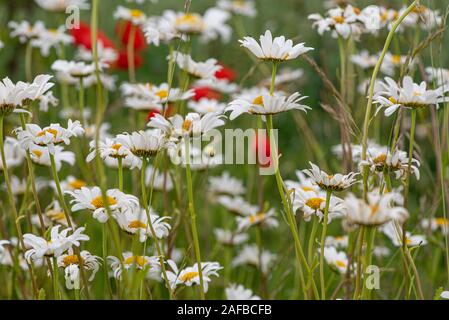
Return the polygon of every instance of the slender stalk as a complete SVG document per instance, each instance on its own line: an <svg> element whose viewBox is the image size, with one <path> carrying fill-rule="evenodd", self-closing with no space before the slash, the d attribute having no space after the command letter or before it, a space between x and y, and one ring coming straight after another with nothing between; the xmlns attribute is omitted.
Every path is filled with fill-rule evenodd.
<svg viewBox="0 0 449 320"><path fill-rule="evenodd" d="M376 231L376 227L372 226L369 226L367 230L367 244L365 252L363 265L364 273L363 285L362 296L363 299L371 299L371 289L367 287L367 277L370 275L366 271L368 267L372 264L372 257L375 237Z"/></svg>
<svg viewBox="0 0 449 320"><path fill-rule="evenodd" d="M353 298L354 300L359 299L361 288L360 283L361 285L362 271L362 254L364 238L365 228L362 224L359 229L359 232L357 242L357 269L355 283L355 287L354 294Z"/></svg>
<svg viewBox="0 0 449 320"><path fill-rule="evenodd" d="M324 277L324 255L325 241L327 232L327 228L329 215L329 209L332 192L331 190L328 190L326 194L326 201L324 213L323 225L321 237L320 250L320 273L321 295L321 299L324 300L326 299L326 289Z"/></svg>
<svg viewBox="0 0 449 320"><path fill-rule="evenodd" d="M381 53L378 61L374 69L371 79L369 89L369 96L365 116L363 127L362 150L361 160L366 160L367 154L367 144L369 132L370 119L371 119L375 82L386 54L388 51L397 29L402 22L412 11L415 7L419 0L415 0L403 13L397 20L393 25L388 35L383 49ZM363 184L364 198L367 199L368 185L368 181L369 169L366 165L363 170Z"/></svg>
<svg viewBox="0 0 449 320"><path fill-rule="evenodd" d="M200 282L200 295L201 301L205 299L204 287L204 283L201 264L201 256L197 229L196 224L196 215L194 203L193 187L191 171L190 160L190 139L186 139L185 144L186 170L186 175L188 194L188 205L190 214L191 222L191 229L194 243L194 247L195 255L197 263Z"/></svg>
<svg viewBox="0 0 449 320"><path fill-rule="evenodd" d="M168 290L169 291L170 299L173 299L173 294L168 277L166 272L164 255L160 245L159 241L152 223L149 208L149 203L147 197L145 181L145 173L147 165L147 160L144 156L142 159L141 178L142 205L144 206L147 218L148 224L151 233L153 238L161 267L162 274ZM156 170L156 167L153 168Z"/></svg>
<svg viewBox="0 0 449 320"><path fill-rule="evenodd" d="M25 57L25 70L27 82L31 83L30 82L32 81L32 64L33 48L31 44L31 41L28 41L26 46Z"/></svg>
<svg viewBox="0 0 449 320"><path fill-rule="evenodd" d="M319 295L317 294L315 282L310 268L308 264L302 248L296 224L295 216L290 207L285 193L284 187L284 183L279 171L278 164L277 146L272 133L273 129L272 116L267 114L266 118L267 128L268 134L270 138L270 151L272 149L271 160L275 169L275 173L278 190L282 201L287 218L290 229L294 239L296 256L298 261L298 264L300 279L304 296L307 300L308 295L304 279L304 274L302 268L303 263L306 268L309 278L308 283L311 283L314 290L315 298L319 298Z"/></svg>
<svg viewBox="0 0 449 320"><path fill-rule="evenodd" d="M127 47L128 68L129 79L131 83L135 83L136 81L135 68L135 54L134 47L137 28L131 22L130 28L130 32Z"/></svg>
<svg viewBox="0 0 449 320"><path fill-rule="evenodd" d="M84 79L85 78L81 77L79 79L79 108L81 124L85 129L86 125L84 110L84 104L85 96L84 91L85 93L84 86Z"/></svg>
<svg viewBox="0 0 449 320"><path fill-rule="evenodd" d="M123 159L121 158L117 158L118 164L118 180L119 190L123 192Z"/></svg>
<svg viewBox="0 0 449 320"><path fill-rule="evenodd" d="M312 228L309 239L308 244L308 261L309 265L312 265L313 263L314 251L314 247L316 235L318 228L318 217L314 216L312 218L313 222L312 223Z"/></svg>
<svg viewBox="0 0 449 320"><path fill-rule="evenodd" d="M23 238L23 235L18 214L10 181L7 162L6 161L6 156L4 146L4 139L3 135L4 129L4 115L0 115L0 150L3 167L3 173L5 178L5 182L9 201L13 212L15 225L17 233L18 238L20 242L21 249L24 250L26 249ZM38 289L34 273L33 265L27 262L27 264L32 284L33 293L36 298L38 297Z"/></svg>
<svg viewBox="0 0 449 320"><path fill-rule="evenodd" d="M59 282L58 275L59 275L58 270L57 260L56 257L53 257L53 285L54 299L56 300L60 300L61 298L59 290L59 285L58 280Z"/></svg>

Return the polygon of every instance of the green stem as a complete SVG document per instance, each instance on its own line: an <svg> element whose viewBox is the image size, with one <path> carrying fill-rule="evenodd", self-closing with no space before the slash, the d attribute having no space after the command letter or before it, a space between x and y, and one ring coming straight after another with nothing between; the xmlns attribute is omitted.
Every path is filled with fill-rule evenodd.
<svg viewBox="0 0 449 320"><path fill-rule="evenodd" d="M121 158L117 158L118 164L118 178L119 190L123 192L123 159Z"/></svg>
<svg viewBox="0 0 449 320"><path fill-rule="evenodd" d="M332 193L332 191L328 190L326 194L326 201L324 213L323 223L323 227L321 236L320 251L320 273L321 295L321 299L324 300L326 299L326 289L324 277L324 254L325 242L327 230L329 211L330 201Z"/></svg>
<svg viewBox="0 0 449 320"><path fill-rule="evenodd" d="M147 161L146 157L142 158L141 179L142 206L144 206L147 217L148 224L153 238L161 267L162 274L168 290L169 291L170 299L173 299L173 294L168 277L166 272L164 255L162 250L154 228L151 219L149 208L150 205L147 199L146 187L145 182L145 173L147 165ZM153 177L152 182L151 189L153 189L154 180L154 176L156 171L156 165L153 169Z"/></svg>
<svg viewBox="0 0 449 320"><path fill-rule="evenodd" d="M355 300L359 299L359 297L361 289L360 282L361 284L362 272L362 254L364 238L365 228L362 224L359 229L359 232L357 242L357 269L355 281L355 287L353 299Z"/></svg>
<svg viewBox="0 0 449 320"><path fill-rule="evenodd" d="M25 69L27 82L31 83L32 79L32 62L33 48L31 45L31 41L28 41L27 46L26 44L25 61Z"/></svg>
<svg viewBox="0 0 449 320"><path fill-rule="evenodd" d="M369 132L369 128L371 116L372 104L373 106L374 88L375 82L386 54L388 51L391 44L393 38L397 29L402 22L412 11L416 5L419 0L415 0L404 12L393 25L388 35L383 49L381 53L378 61L374 69L371 79L369 89L369 94L368 103L366 109L365 117L363 127L362 152L361 159L366 161L367 153L367 144ZM368 181L369 169L366 165L363 170L363 187L365 201L367 199L368 187Z"/></svg>
<svg viewBox="0 0 449 320"><path fill-rule="evenodd" d="M137 28L132 24L131 23L131 28L127 48L128 66L129 80L131 83L135 83L136 81L135 69L134 58L135 54L134 49L135 39Z"/></svg>
<svg viewBox="0 0 449 320"><path fill-rule="evenodd" d="M23 238L23 235L18 214L10 181L7 162L6 161L6 156L4 146L4 138L3 134L4 130L4 116L0 114L0 150L3 167L3 174L4 174L8 197L13 212L15 225L17 233L18 238L20 242L21 249L24 250L26 249ZM29 272L32 283L33 292L35 297L38 298L38 289L35 277L33 268L31 264L27 262Z"/></svg>
<svg viewBox="0 0 449 320"><path fill-rule="evenodd" d="M86 128L86 124L84 110L84 99L85 101L84 92L84 79L85 78L81 77L79 79L79 108L81 123L84 128Z"/></svg>
<svg viewBox="0 0 449 320"><path fill-rule="evenodd" d="M193 187L191 171L190 160L190 139L186 139L185 144L186 169L186 175L188 194L188 199L189 203L188 205L190 214L191 222L191 229L194 243L195 255L197 263L200 282L200 296L201 300L205 300L204 285L203 287L204 282L203 277L201 263L201 256L197 229L196 224L196 214L194 204Z"/></svg>
<svg viewBox="0 0 449 320"><path fill-rule="evenodd" d="M270 138L270 150L272 150L271 159L275 172L276 180L278 189L287 218L288 222L295 244L295 251L298 264L300 279L304 296L306 299L308 298L307 287L304 280L304 274L302 269L303 263L306 268L309 278L308 283L312 283L314 291L315 298L319 298L316 288L314 278L303 251L297 229L295 217L289 204L285 193L283 180L278 167L278 161L277 146L272 132L273 130L273 124L272 115L267 115L266 118L267 131Z"/></svg>
<svg viewBox="0 0 449 320"><path fill-rule="evenodd" d="M365 299L371 299L371 293L372 289L367 288L367 277L370 275L366 271L369 266L371 266L372 262L372 257L375 237L376 231L376 227L372 226L369 226L367 231L367 244L364 256L364 260L363 264L364 274L363 285L362 298Z"/></svg>

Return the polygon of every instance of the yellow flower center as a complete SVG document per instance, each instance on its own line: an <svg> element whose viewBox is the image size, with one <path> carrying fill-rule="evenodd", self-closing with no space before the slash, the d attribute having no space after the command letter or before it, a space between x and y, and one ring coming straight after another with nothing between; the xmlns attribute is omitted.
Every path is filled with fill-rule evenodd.
<svg viewBox="0 0 449 320"><path fill-rule="evenodd" d="M66 267L72 264L79 264L79 260L77 255L69 255L63 258L63 263L65 267Z"/></svg>
<svg viewBox="0 0 449 320"><path fill-rule="evenodd" d="M390 97L388 100L392 103L395 104L399 103L398 102L394 97Z"/></svg>
<svg viewBox="0 0 449 320"><path fill-rule="evenodd" d="M43 152L39 150L33 150L31 151L36 157L40 158L43 154Z"/></svg>
<svg viewBox="0 0 449 320"><path fill-rule="evenodd" d="M412 240L408 238L406 240L406 244L409 245L412 243Z"/></svg>
<svg viewBox="0 0 449 320"><path fill-rule="evenodd" d="M146 224L139 220L134 220L132 221L128 224L129 229L130 228L135 229L140 228L144 228L144 230L147 226Z"/></svg>
<svg viewBox="0 0 449 320"><path fill-rule="evenodd" d="M182 282L186 282L190 281L194 278L199 275L199 273L195 271L190 271L192 272L188 272L181 276L180 279Z"/></svg>
<svg viewBox="0 0 449 320"><path fill-rule="evenodd" d="M182 15L175 20L175 24L177 25L184 24L192 25L193 26L201 23L201 19L198 15L192 14L186 14Z"/></svg>
<svg viewBox="0 0 449 320"><path fill-rule="evenodd" d="M353 7L353 10L356 15L359 15L361 12L361 10L357 7Z"/></svg>
<svg viewBox="0 0 449 320"><path fill-rule="evenodd" d="M105 207L104 206L103 196L99 196L95 198L90 203L97 209ZM111 197L107 196L107 201L110 206L112 205L116 205L117 203L116 199L115 199Z"/></svg>
<svg viewBox="0 0 449 320"><path fill-rule="evenodd" d="M449 225L449 220L444 218L437 218L436 217L435 222L438 226L445 226Z"/></svg>
<svg viewBox="0 0 449 320"><path fill-rule="evenodd" d="M117 143L113 145L112 146L112 150L113 148L116 152L117 151L123 146L121 144Z"/></svg>
<svg viewBox="0 0 449 320"><path fill-rule="evenodd" d="M264 213L260 213L258 214L257 214L249 216L249 220L251 224L253 224L264 220L266 215Z"/></svg>
<svg viewBox="0 0 449 320"><path fill-rule="evenodd" d="M85 181L77 179L73 180L68 183L70 187L72 187L74 189L81 189L81 188L86 186L87 185Z"/></svg>
<svg viewBox="0 0 449 320"><path fill-rule="evenodd" d="M307 192L310 191L314 191L314 189L312 187L304 186L300 188L302 189L302 190Z"/></svg>
<svg viewBox="0 0 449 320"><path fill-rule="evenodd" d="M401 56L399 55L393 55L391 58L392 63L395 64L400 64L401 60Z"/></svg>
<svg viewBox="0 0 449 320"><path fill-rule="evenodd" d="M263 98L261 94L260 96L258 96L254 99L252 103L255 105L263 106Z"/></svg>
<svg viewBox="0 0 449 320"><path fill-rule="evenodd" d="M341 260L338 260L335 262L336 266L341 267L341 268L346 267L346 263L345 262Z"/></svg>
<svg viewBox="0 0 449 320"><path fill-rule="evenodd" d="M345 22L345 18L341 16L335 16L337 17L333 17L333 20L338 24L343 24Z"/></svg>
<svg viewBox="0 0 449 320"><path fill-rule="evenodd" d="M49 210L46 214L51 220L58 221L65 220L65 216L64 212L55 210Z"/></svg>
<svg viewBox="0 0 449 320"><path fill-rule="evenodd" d="M146 262L146 260L144 256L130 256L124 260L124 264L130 265L134 263L143 268L145 266Z"/></svg>
<svg viewBox="0 0 449 320"><path fill-rule="evenodd" d="M168 96L168 91L166 90L161 90L155 93L157 97L158 96L161 99L167 98Z"/></svg>
<svg viewBox="0 0 449 320"><path fill-rule="evenodd" d="M387 156L386 154L382 154L373 159L373 162L376 164L380 164L385 163Z"/></svg>
<svg viewBox="0 0 449 320"><path fill-rule="evenodd" d="M37 135L37 137L41 137L45 135L47 133L49 133L53 135L55 139L57 137L58 131L54 129L50 128L49 128L47 129L46 129L42 131L40 131Z"/></svg>
<svg viewBox="0 0 449 320"><path fill-rule="evenodd" d="M318 198L319 197L315 198L311 198L306 201L306 205L311 208L315 210L319 210L321 208L321 204L326 201L322 198Z"/></svg>
<svg viewBox="0 0 449 320"><path fill-rule="evenodd" d="M379 208L379 206L377 205L370 205L371 214L370 214L371 216L374 215L378 212Z"/></svg>
<svg viewBox="0 0 449 320"><path fill-rule="evenodd" d="M187 131L186 132L190 131L190 129L192 125L192 121L190 120L185 120L182 125L182 127L183 131Z"/></svg>
<svg viewBox="0 0 449 320"><path fill-rule="evenodd" d="M135 18L139 18L143 16L144 16L144 14L141 10L135 9L131 10L130 9L130 13L131 17Z"/></svg>

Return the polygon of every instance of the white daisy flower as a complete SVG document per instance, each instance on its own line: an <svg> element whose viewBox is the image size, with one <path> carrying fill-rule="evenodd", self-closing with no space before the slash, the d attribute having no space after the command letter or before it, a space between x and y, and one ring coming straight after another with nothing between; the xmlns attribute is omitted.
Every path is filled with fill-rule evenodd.
<svg viewBox="0 0 449 320"><path fill-rule="evenodd" d="M68 227L68 222L65 214L64 213L63 209L60 204L59 201L55 200L45 209L45 214L44 219L55 224L57 224L61 225L65 227ZM71 220L72 226L76 226L73 220Z"/></svg>
<svg viewBox="0 0 449 320"><path fill-rule="evenodd" d="M342 248L346 248L348 247L349 239L348 235L345 235L341 236L327 236L325 240L325 246L328 247Z"/></svg>
<svg viewBox="0 0 449 320"><path fill-rule="evenodd" d="M105 141L98 141L98 154L109 166L111 163L115 163L114 167L118 167L118 159L121 159L124 166L131 169L136 168L140 168L142 163L141 159L133 154L130 149L122 144L117 142L116 139L105 138ZM94 140L89 143L91 152L88 155L86 159L87 162L91 162L97 155L97 150L96 141Z"/></svg>
<svg viewBox="0 0 449 320"><path fill-rule="evenodd" d="M239 86L235 83L231 83L228 79L209 78L207 79L198 79L198 80L194 82L194 87L206 87L211 89L214 91L225 94L232 94L238 91L239 90ZM201 98L201 100L204 99L208 99L206 98Z"/></svg>
<svg viewBox="0 0 449 320"><path fill-rule="evenodd" d="M69 194L73 198L70 202L72 205L72 211L88 210L92 212L94 218L98 220L101 223L106 223L109 217L105 205L101 190L99 187L88 188L83 186L81 189L72 191L66 191L65 193ZM135 211L139 206L139 202L138 198L132 195L126 194L117 189L111 189L106 191L106 198L112 214L122 214L128 211Z"/></svg>
<svg viewBox="0 0 449 320"><path fill-rule="evenodd" d="M293 41L289 39L288 40L283 36L273 38L270 30L266 30L265 34L260 36L260 45L253 37L245 37L241 40L239 40L241 46L246 48L259 59L277 62L295 59L306 52L313 50L313 48L304 46L304 43L293 45Z"/></svg>
<svg viewBox="0 0 449 320"><path fill-rule="evenodd" d="M68 7L76 7L80 9L87 9L90 7L87 0L35 0L35 1L39 6L48 11L57 12L64 12L66 11Z"/></svg>
<svg viewBox="0 0 449 320"><path fill-rule="evenodd" d="M230 120L233 120L244 113L259 115L271 115L292 110L300 110L306 112L310 107L300 104L299 102L307 98L307 96L302 96L297 92L287 97L276 92L274 95L266 94L257 97L252 101L242 99L238 99L231 102L229 104L225 111L231 111Z"/></svg>
<svg viewBox="0 0 449 320"><path fill-rule="evenodd" d="M309 221L313 215L317 215L321 221L323 219L326 203L326 192L306 191L301 189L297 189L291 196L292 200L292 204L294 212L300 210L303 214L305 221ZM329 206L328 217L328 224L330 224L334 218L337 218L346 215L346 208L342 199L331 195Z"/></svg>
<svg viewBox="0 0 449 320"><path fill-rule="evenodd" d="M238 255L232 260L232 266L237 267L235 266L249 265L258 268L262 273L267 274L271 268L272 264L276 258L276 255L268 251L264 250L260 253L259 249L257 245L245 245Z"/></svg>
<svg viewBox="0 0 449 320"><path fill-rule="evenodd" d="M20 144L18 140L12 137L6 137L4 141L5 161L6 159L7 168L10 169L20 166L22 164L25 157L25 154L23 150L20 146ZM0 170L3 170L3 163L1 157L0 158Z"/></svg>
<svg viewBox="0 0 449 320"><path fill-rule="evenodd" d="M384 59L381 66L381 72L389 76L393 76L394 75L396 70L400 70L400 69L407 61L409 56L391 54L390 52L387 52L384 57ZM414 64L415 60L410 60L409 62L409 66L411 66Z"/></svg>
<svg viewBox="0 0 449 320"><path fill-rule="evenodd" d="M78 255L73 254L73 250L70 248L67 254L62 255L57 258L57 263L58 267L63 268L65 276L66 284L66 288L70 290L73 289L80 289L80 275L79 271L80 263ZM91 271L91 274L87 281L93 281L94 278L100 267L100 262L101 258L92 254L88 251L84 250L80 252L80 255L83 269L87 271Z"/></svg>
<svg viewBox="0 0 449 320"><path fill-rule="evenodd" d="M262 299L258 296L253 294L253 292L251 289L247 289L242 285L230 284L230 286L225 289L226 296L227 300L260 300Z"/></svg>
<svg viewBox="0 0 449 320"><path fill-rule="evenodd" d="M314 191L318 193L320 189L315 183L314 180L313 180L308 177L300 170L296 170L295 173L297 177L298 181L288 180L285 181L285 184L288 190L296 190L300 189L307 192L310 191Z"/></svg>
<svg viewBox="0 0 449 320"><path fill-rule="evenodd" d="M449 299L449 291L444 291L440 294L440 298L445 299Z"/></svg>
<svg viewBox="0 0 449 320"><path fill-rule="evenodd" d="M80 62L61 60L57 60L51 65L51 69L59 73L66 73L70 76L76 78L83 78L87 77L91 75L95 72L95 64L91 63L92 64L87 64L81 60Z"/></svg>
<svg viewBox="0 0 449 320"><path fill-rule="evenodd" d="M368 153L367 151L368 156L366 160L359 162L359 166L369 166L371 172L377 172L382 175L384 169L395 173L397 179L405 177L408 173L409 164L409 158L407 152L400 150L396 149L393 154L389 151L389 147L379 147L377 148L369 148ZM420 179L420 170L419 172L420 162L416 159L412 157L411 168L411 173L415 175L418 180Z"/></svg>
<svg viewBox="0 0 449 320"><path fill-rule="evenodd" d="M347 218L349 223L354 224L368 226L380 226L392 220L403 222L408 218L409 214L407 210L401 206L395 206L397 196L394 192L381 194L377 192L372 192L367 195L368 203L363 199L359 199L352 195L345 198L345 203L348 209L347 212Z"/></svg>
<svg viewBox="0 0 449 320"><path fill-rule="evenodd" d="M177 30L174 24L176 17L176 13L171 10L165 10L161 16L153 17L149 18L145 25L143 29L146 37L147 42L156 46L159 46L161 42L168 43L172 40L182 38L182 34Z"/></svg>
<svg viewBox="0 0 449 320"><path fill-rule="evenodd" d="M349 262L346 253L341 251L337 251L335 247L325 247L324 250L324 258L327 263L329 266L342 274L346 274L347 268Z"/></svg>
<svg viewBox="0 0 449 320"><path fill-rule="evenodd" d="M72 121L69 118L67 128L64 128L58 123L42 128L35 124L26 124L26 129L18 128L14 130L22 147L26 150L30 150L35 146L48 147L50 153L54 154L56 145L63 144L70 145L70 138L80 136L84 134L84 130L79 121Z"/></svg>
<svg viewBox="0 0 449 320"><path fill-rule="evenodd" d="M49 148L36 145L31 145L29 149L31 159L35 164L48 167L51 167L50 153ZM56 145L58 146L54 146L52 153L55 161L55 166L57 171L60 171L63 163L64 162L72 166L75 164L75 154L71 151L65 151L62 146Z"/></svg>
<svg viewBox="0 0 449 320"><path fill-rule="evenodd" d="M104 44L102 42L98 42L97 47L97 53L100 66L105 66L109 67L109 66L117 61L119 56L117 51L115 49L108 47L104 47ZM78 48L77 59L87 62L94 62L94 58L93 55L92 50L88 49L83 46Z"/></svg>
<svg viewBox="0 0 449 320"><path fill-rule="evenodd" d="M217 198L217 202L224 207L230 212L239 216L246 216L250 215L255 214L258 212L258 206L254 205L252 205L244 200L243 198L239 196L235 197L232 197L224 195Z"/></svg>
<svg viewBox="0 0 449 320"><path fill-rule="evenodd" d="M139 26L144 24L146 22L147 18L147 17L143 11L136 9L130 9L119 5L115 11L113 15L114 19L127 21Z"/></svg>
<svg viewBox="0 0 449 320"><path fill-rule="evenodd" d="M393 79L387 77L384 82L381 83L382 89L375 93L374 100L375 103L380 104L377 112L385 107L385 115L390 116L401 107L412 109L418 109L433 106L437 106L443 102L448 101L448 99L445 95L449 90L449 88L439 87L434 90L428 90L426 82L422 81L419 85L413 82L413 79L409 76L405 76L403 80L402 86L397 84Z"/></svg>
<svg viewBox="0 0 449 320"><path fill-rule="evenodd" d="M313 163L309 162L311 166L311 169L306 169L302 171L313 180L321 189L329 191L342 191L350 187L358 181L354 178L359 174L352 172L346 175L338 174L330 175L323 171L317 166Z"/></svg>
<svg viewBox="0 0 449 320"><path fill-rule="evenodd" d="M126 148L130 150L135 156L141 158L145 157L148 158L153 157L160 151L165 148L167 143L164 134L159 130L150 130L144 131L142 130L137 132L133 132L130 134L126 133L117 135L116 140L117 143L122 145Z"/></svg>
<svg viewBox="0 0 449 320"><path fill-rule="evenodd" d="M390 222L382 226L380 229L392 242L394 246L398 247L402 247L403 238L402 227L395 223L395 221L390 221ZM428 242L425 235L413 235L407 231L405 237L407 246L412 247L426 245Z"/></svg>
<svg viewBox="0 0 449 320"><path fill-rule="evenodd" d="M140 256L134 255L130 252L123 252L121 262L116 256L108 256L107 259L113 272L113 277L120 281L123 269L128 270L135 267L138 271L146 270L146 271L154 269L160 270L159 258L155 256Z"/></svg>
<svg viewBox="0 0 449 320"><path fill-rule="evenodd" d="M251 0L218 0L217 3L217 7L224 10L236 15L240 15L250 17L255 17L257 13L256 7L255 5L255 1Z"/></svg>
<svg viewBox="0 0 449 320"><path fill-rule="evenodd" d="M187 55L177 51L172 54L177 64L180 69L188 73L191 77L199 79L214 79L216 72L223 68L218 64L216 59L211 58L203 62L197 62L192 59L190 55Z"/></svg>
<svg viewBox="0 0 449 320"><path fill-rule="evenodd" d="M37 37L42 32L45 30L45 24L41 21L37 21L32 25L27 21L16 22L14 21L10 21L7 26L11 29L10 36L12 38L18 38L21 43L25 43Z"/></svg>
<svg viewBox="0 0 449 320"><path fill-rule="evenodd" d="M238 224L237 229L238 232L242 232L248 230L251 226L258 225L268 228L275 228L279 226L279 223L275 217L276 211L272 208L266 212L262 212L242 217L236 217L237 223Z"/></svg>
<svg viewBox="0 0 449 320"><path fill-rule="evenodd" d="M73 37L67 34L66 31L65 26L61 26L56 29L45 29L39 32L37 36L31 40L31 46L35 48L39 48L41 53L43 57L48 57L52 48L55 48L57 52L61 51L61 47L65 45L71 44L73 41Z"/></svg>
<svg viewBox="0 0 449 320"><path fill-rule="evenodd" d="M35 100L35 97L39 99L41 92L42 94L42 89L38 90L37 84L30 84L20 81L15 84L8 78L4 78L0 83L0 115L5 117L13 113L27 113L29 112L22 108L24 103ZM42 84L43 77L41 75L38 79L38 83ZM43 88L47 87L44 84Z"/></svg>
<svg viewBox="0 0 449 320"><path fill-rule="evenodd" d="M371 55L368 50L363 50L359 52L359 53L351 55L350 58L351 62L362 69L371 69L375 67L379 59L378 55Z"/></svg>
<svg viewBox="0 0 449 320"><path fill-rule="evenodd" d="M32 234L24 234L23 236L25 247L29 248L25 253L25 258L29 261L35 261L41 259L45 256L58 257L73 246L79 247L81 241L88 241L90 238L82 232L86 229L81 227L73 231L73 230L69 228L59 231L61 226L57 225L52 228L50 234L50 241ZM71 232L70 235L67 233Z"/></svg>
<svg viewBox="0 0 449 320"><path fill-rule="evenodd" d="M232 232L233 231L217 228L213 230L218 243L229 246L234 246L239 245L247 241L249 238L248 234L244 233Z"/></svg>
<svg viewBox="0 0 449 320"><path fill-rule="evenodd" d="M140 208L136 210L128 210L124 212L118 212L114 214L114 217L121 229L128 233L133 235L138 233L140 242L145 242L148 237L153 237L152 233L151 228L148 222L147 214L145 209ZM167 221L172 218L165 216L158 216L150 207L150 214L151 224L153 227L155 234L158 239L162 239L168 237L171 226Z"/></svg>
<svg viewBox="0 0 449 320"><path fill-rule="evenodd" d="M442 234L445 235L449 234L449 219L442 217L434 217L430 218L426 218L421 220L421 225L423 229L432 231L441 230Z"/></svg>
<svg viewBox="0 0 449 320"><path fill-rule="evenodd" d="M195 101L189 101L188 106L191 109L195 112L203 115L204 114L211 113L222 114L226 108L226 104L213 99L203 98L197 102Z"/></svg>
<svg viewBox="0 0 449 320"><path fill-rule="evenodd" d="M247 191L243 185L242 181L229 175L230 172L224 171L221 176L211 177L209 179L209 191L213 194L217 195L221 194L225 194L233 196L243 195Z"/></svg>
<svg viewBox="0 0 449 320"><path fill-rule="evenodd" d="M351 37L358 41L360 36L365 30L366 27L363 15L361 15L361 10L348 4L345 8L338 7L329 10L324 18L319 14L312 14L307 17L313 21L313 27L316 27L319 34L321 35L330 30L332 37L336 38L341 37L345 39Z"/></svg>
<svg viewBox="0 0 449 320"><path fill-rule="evenodd" d="M152 118L148 124L148 126L162 130L167 136L178 141L181 137L187 137L192 136L197 137L201 135L204 135L217 128L225 124L223 115L217 115L213 113L209 113L202 116L197 113L188 113L184 118L178 114L168 119L159 114L157 114Z"/></svg>
<svg viewBox="0 0 449 320"><path fill-rule="evenodd" d="M200 281L198 264L196 263L191 267L187 267L181 270L180 271L173 261L167 261L172 270L167 271L167 277L169 282L172 289L176 289L177 286L182 285L189 287L195 285L200 285ZM203 282L203 288L204 292L208 291L209 282L212 282L211 276L219 277L218 271L223 269L218 262L201 262L201 267Z"/></svg>

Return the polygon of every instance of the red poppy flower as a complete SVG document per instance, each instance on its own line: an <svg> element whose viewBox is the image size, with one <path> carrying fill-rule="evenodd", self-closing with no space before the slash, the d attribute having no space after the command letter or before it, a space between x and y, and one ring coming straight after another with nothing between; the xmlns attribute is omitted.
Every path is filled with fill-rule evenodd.
<svg viewBox="0 0 449 320"><path fill-rule="evenodd" d="M220 100L221 98L221 94L218 92L208 87L195 87L197 88L193 88L195 94L193 98L194 101L198 101L202 99L203 98L207 98L211 99Z"/></svg>
<svg viewBox="0 0 449 320"><path fill-rule="evenodd" d="M148 122L157 114L161 114L161 112L155 109L151 111L147 114L146 122ZM171 116L173 113L173 107L172 105L168 105L168 107L166 111L166 116L167 118Z"/></svg>
<svg viewBox="0 0 449 320"><path fill-rule="evenodd" d="M129 42L131 39L131 34L132 28L136 28L134 35L134 49L137 51L144 49L146 46L146 42L144 34L141 28L138 26L133 25L131 22L122 22L124 21L117 23L116 28L116 32L121 41L123 45L127 46Z"/></svg>
<svg viewBox="0 0 449 320"><path fill-rule="evenodd" d="M120 52L119 51L118 59L115 66L116 67L123 70L128 70L129 65L128 64L128 55L126 51L127 50ZM134 56L134 66L136 69L143 65L144 59L137 53L135 53Z"/></svg>
<svg viewBox="0 0 449 320"><path fill-rule="evenodd" d="M260 142L259 139L259 134L257 134L255 140L254 139L253 150L254 152L256 157L256 161L259 166L263 168L269 168L272 164L270 143L268 135L260 137Z"/></svg>
<svg viewBox="0 0 449 320"><path fill-rule="evenodd" d="M75 27L69 30L71 35L74 39L75 46L83 46L87 49L92 49L91 33L91 29L89 24L82 22L81 21L79 27ZM102 43L104 47L109 48L114 48L113 42L107 37L105 33L98 29L97 37L98 41Z"/></svg>
<svg viewBox="0 0 449 320"><path fill-rule="evenodd" d="M223 68L215 73L215 77L218 79L224 79L230 81L228 82L233 82L237 77L237 72L232 69L224 65L221 65L222 67Z"/></svg>

